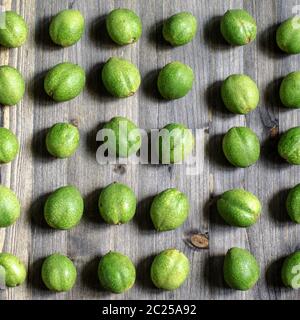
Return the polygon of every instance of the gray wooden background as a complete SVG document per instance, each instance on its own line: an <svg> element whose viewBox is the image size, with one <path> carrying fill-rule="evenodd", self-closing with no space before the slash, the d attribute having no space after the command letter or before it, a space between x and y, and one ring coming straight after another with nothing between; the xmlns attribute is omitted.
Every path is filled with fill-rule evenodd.
<svg viewBox="0 0 300 320"><path fill-rule="evenodd" d="M280 279L280 268L283 257L299 248L300 227L288 220L284 204L288 188L300 182L299 167L287 165L277 157L276 147L279 133L300 123L300 111L283 109L278 99L278 87L281 78L289 72L300 69L300 57L283 55L276 47L274 36L277 24L292 15L293 7L300 2L295 0L244 0L225 1L217 0L150 0L128 1L7 0L0 2L5 9L15 10L25 17L30 29L29 40L19 49L1 49L0 55L1 63L17 67L25 77L27 85L26 95L18 106L1 108L1 125L12 129L21 140L21 151L17 159L10 164L1 166L1 183L12 188L20 198L22 205L22 216L14 226L0 230L0 249L20 256L26 264L29 272L27 282L20 287L0 292L0 299L300 299L300 292L283 288ZM117 115L127 116L146 129L159 128L170 122L181 122L194 129L200 129L200 139L197 144L198 174L183 165L168 166L148 165L99 165L96 161L96 134L104 122ZM65 184L77 185L85 197L86 209L81 224L71 231L56 231L46 226L43 217L43 206L48 193ZM248 229L239 229L226 226L216 214L214 198L226 189L243 187L256 194L264 204L260 222ZM191 204L190 217L183 227L173 232L155 233L149 219L149 207L153 195L169 187L177 187L188 194ZM110 226L103 223L97 211L97 202L100 190L113 181L125 182L133 187L139 199L138 211L133 221L126 225ZM84 92L75 100L58 104L48 99L43 92L43 78L47 69L62 61L76 62L86 69L88 82ZM154 289L149 277L149 268L154 255L169 247L175 247L185 252L191 262L192 269L188 281L177 291L165 292ZM118 250L130 256L137 267L137 281L133 289L121 295L112 295L102 290L98 284L96 272L99 258L109 250ZM232 246L248 247L261 264L261 279L252 291L239 292L228 289L222 281L222 266L224 254ZM231 73L246 73L257 81L261 94L260 108L245 117L231 114L224 109L219 96L219 83ZM249 169L237 169L228 165L221 152L221 137L228 129L237 125L248 125L260 136L262 147L261 160ZM102 64L112 55L126 58L138 65L143 79L141 87L135 96L125 99L115 99L106 94L99 79ZM160 99L155 89L157 72L163 65L176 59L193 67L196 77L193 89L186 97L176 101L167 102ZM78 281L71 292L57 294L46 291L39 277L42 259L53 252L60 252L72 257L78 269ZM245 8L256 17L258 28L257 40L250 45L239 48L230 48L219 35L219 18L229 8ZM143 37L135 44L120 48L111 42L105 31L104 20L107 13L116 7L127 7L137 11L143 22ZM52 44L48 36L49 18L64 8L80 9L86 19L86 31L81 41L72 47L63 49ZM75 156L67 160L54 160L45 152L44 141L46 130L58 121L77 121L81 132L81 146ZM199 19L199 30L193 42L183 47L171 48L161 38L161 22L170 15L183 10L189 10ZM193 233L209 234L209 250L198 250L189 245L189 238Z"/></svg>

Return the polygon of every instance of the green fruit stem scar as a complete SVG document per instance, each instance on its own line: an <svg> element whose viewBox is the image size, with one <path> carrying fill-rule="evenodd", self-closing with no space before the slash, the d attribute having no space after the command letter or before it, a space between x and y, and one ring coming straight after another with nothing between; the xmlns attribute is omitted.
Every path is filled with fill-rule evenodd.
<svg viewBox="0 0 300 320"><path fill-rule="evenodd" d="M0 66L0 104L7 106L11 106L16 104L20 102L23 97L25 90L25 82L22 76L18 70L12 67L8 66Z"/></svg>
<svg viewBox="0 0 300 320"><path fill-rule="evenodd" d="M300 22L299 16L295 16L288 19L281 24L277 30L276 35L276 41L279 48L283 51L289 54L296 54L300 53L300 30L299 26Z"/></svg>
<svg viewBox="0 0 300 320"><path fill-rule="evenodd" d="M285 286L294 289L300 289L300 251L296 251L287 257L286 258L283 263L281 273L282 280Z"/></svg>
<svg viewBox="0 0 300 320"><path fill-rule="evenodd" d="M17 219L19 218L21 209L19 200L18 199L14 192L10 189L4 186L0 185L0 228L8 227L9 226L16 222Z"/></svg>
<svg viewBox="0 0 300 320"><path fill-rule="evenodd" d="M19 151L19 142L16 136L8 129L4 128L0 128L0 163L8 163L15 159Z"/></svg>
<svg viewBox="0 0 300 320"><path fill-rule="evenodd" d="M192 88L194 79L194 75L193 71L189 66L177 61L175 61L168 64L164 67L162 69L159 73L157 82L157 86L159 91L163 98L168 99L178 99L184 97Z"/></svg>
<svg viewBox="0 0 300 320"><path fill-rule="evenodd" d="M47 288L52 291L63 292L71 290L74 285L76 281L77 275L77 271L72 261L67 257L60 254L56 253L47 257L43 262L41 276L42 274L42 279Z"/></svg>
<svg viewBox="0 0 300 320"><path fill-rule="evenodd" d="M163 27L163 36L165 40L174 46L178 46L186 44L191 41L194 37L196 33L197 29L197 20L191 13L187 12L182 12L174 15L170 17L164 22Z"/></svg>
<svg viewBox="0 0 300 320"><path fill-rule="evenodd" d="M260 268L254 256L248 251L244 249L238 248L231 248L227 253L225 257L223 270L224 272L224 278L227 284L233 289L245 291L251 289L255 285L258 280L260 276Z"/></svg>
<svg viewBox="0 0 300 320"><path fill-rule="evenodd" d="M260 153L260 144L259 140L257 136L250 128L244 127L234 127L229 130L224 136L222 145L223 147L223 151L228 161L234 166L243 168L248 167L252 165L259 159Z"/></svg>
<svg viewBox="0 0 300 320"><path fill-rule="evenodd" d="M136 272L135 267L130 259L126 256L118 252L110 252L101 258L98 268L98 277L101 284L105 289L114 293L122 293L132 288L135 282L136 276Z"/></svg>
<svg viewBox="0 0 300 320"><path fill-rule="evenodd" d="M289 191L289 192L286 203L286 207L289 215L293 222L300 224L300 184L297 185Z"/></svg>
<svg viewBox="0 0 300 320"><path fill-rule="evenodd" d="M239 74L235 74L228 77L223 83L221 87L221 93L222 99L224 103L228 110L234 113L239 114L247 114L256 108L259 102L259 91L257 86L255 82L249 77L245 75Z"/></svg>
<svg viewBox="0 0 300 320"><path fill-rule="evenodd" d="M0 27L0 45L9 48L14 48L19 47L24 44L27 39L28 33L28 27L24 19L20 15L13 11L8 11L1 13L2 19L6 19L0 23L5 24Z"/></svg>
<svg viewBox="0 0 300 320"><path fill-rule="evenodd" d="M293 72L287 75L283 80L280 87L280 98L282 103L285 107L292 108L300 108L300 73L298 70L297 72Z"/></svg>
<svg viewBox="0 0 300 320"><path fill-rule="evenodd" d="M128 9L119 8L114 10L109 13L106 19L106 25L107 31L112 40L116 43L120 45L125 45L130 44L137 41L140 37L142 33L142 23L140 19L137 14L133 11Z"/></svg>
<svg viewBox="0 0 300 320"><path fill-rule="evenodd" d="M174 290L180 287L184 283L188 276L190 271L190 264L188 258L181 252L175 249L168 249L163 251L155 257L152 263L151 268L151 277L152 281L156 287L161 289L168 290Z"/></svg>
<svg viewBox="0 0 300 320"><path fill-rule="evenodd" d="M228 10L222 18L221 21L221 32L226 41L230 44L238 46L242 46L247 44L251 42L256 38L257 28L255 20L253 18L247 11L239 9L234 9L232 10Z"/></svg>
<svg viewBox="0 0 300 320"><path fill-rule="evenodd" d="M124 157L128 157L136 153L140 149L142 141L141 133L138 127L130 120L124 117L119 116L113 118L108 122L104 125L104 129L108 130L112 130L111 134L108 134L107 140L105 140L108 146L109 151L112 153L112 156Z"/></svg>
<svg viewBox="0 0 300 320"><path fill-rule="evenodd" d="M49 226L58 229L66 230L75 227L80 221L83 213L84 207L84 203L81 195L77 188L73 186L66 186L58 189L51 194L48 198L45 205L44 210L44 215L45 219Z"/></svg>
<svg viewBox="0 0 300 320"><path fill-rule="evenodd" d="M50 25L49 32L51 38L53 42L64 47L72 45L79 41L84 31L85 25L84 18L80 12L81 11L75 10L70 9L68 10L64 10L58 13L52 20Z"/></svg>
<svg viewBox="0 0 300 320"><path fill-rule="evenodd" d="M48 152L55 157L60 158L67 158L72 156L75 152L79 146L80 138L79 130L74 125L67 123L58 123L51 127L46 137L46 144Z"/></svg>
<svg viewBox="0 0 300 320"><path fill-rule="evenodd" d="M279 155L291 164L298 165L300 165L300 127L296 127L290 129L283 134L280 139L278 145L278 149Z"/></svg>
<svg viewBox="0 0 300 320"><path fill-rule="evenodd" d="M11 287L15 287L20 285L25 281L27 273L26 270L24 263L17 257L9 253L0 253L0 265L4 270L4 277L6 286Z"/></svg>
<svg viewBox="0 0 300 320"><path fill-rule="evenodd" d="M85 85L86 78L84 70L78 65L70 63L60 63L52 68L47 74L44 81L44 86L46 93L56 101L61 102L70 100L76 97L80 94L83 89Z"/></svg>
<svg viewBox="0 0 300 320"><path fill-rule="evenodd" d="M150 211L151 218L156 230L159 231L164 231L173 230L179 227L184 223L188 216L189 212L189 202L187 196L183 193L176 189L172 188L173 189L168 189L162 192L155 197L152 203Z"/></svg>
<svg viewBox="0 0 300 320"><path fill-rule="evenodd" d="M192 131L184 125L177 123L170 123L160 130L158 139L159 145L159 155L160 161L164 164L175 163L179 163L181 162L190 155L194 147L195 141Z"/></svg>
<svg viewBox="0 0 300 320"><path fill-rule="evenodd" d="M260 215L261 211L261 204L258 198L251 193L242 189L234 189L225 192L220 197L217 202L217 208L219 213L225 221L229 224L233 226L242 227L248 227L256 223Z"/></svg>
<svg viewBox="0 0 300 320"><path fill-rule="evenodd" d="M141 82L141 78L140 73L136 66L127 60L115 57L111 57L105 64L102 70L102 80L105 87L109 93L116 97L123 98L131 96L135 94L139 87Z"/></svg>
<svg viewBox="0 0 300 320"><path fill-rule="evenodd" d="M99 210L102 217L107 223L112 224L121 224L129 222L135 214L136 210L136 197L134 193L131 188L126 185L119 183L112 183L103 189L100 195L99 200Z"/></svg>

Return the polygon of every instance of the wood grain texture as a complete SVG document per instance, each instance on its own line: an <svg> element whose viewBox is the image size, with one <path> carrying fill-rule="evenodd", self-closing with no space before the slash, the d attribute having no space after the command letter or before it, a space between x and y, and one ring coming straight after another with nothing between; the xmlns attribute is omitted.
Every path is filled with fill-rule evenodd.
<svg viewBox="0 0 300 320"><path fill-rule="evenodd" d="M275 44L274 34L278 23L292 15L292 7L298 4L296 0L233 1L205 0L74 1L62 0L8 0L0 2L5 8L15 10L24 16L30 27L30 35L26 44L19 49L0 49L1 64L16 66L25 77L27 85L26 95L18 107L1 108L1 125L12 129L21 140L21 151L17 159L9 165L1 166L1 183L12 188L20 198L22 205L22 216L14 226L0 230L0 249L19 255L28 266L28 280L22 287L0 291L0 299L300 299L300 292L283 288L280 279L280 268L283 257L299 248L300 235L298 226L288 221L284 205L287 190L300 181L299 167L287 165L279 159L276 152L277 136L272 135L278 128L281 132L300 123L299 111L282 109L278 96L278 87L281 78L291 71L300 69L299 56L288 56L280 53ZM102 124L117 115L127 116L145 129L160 128L171 122L181 122L193 129L200 129L197 144L198 167L193 169L183 165L168 166L148 165L99 165L96 161L96 134ZM86 207L84 218L78 227L67 232L53 230L46 226L42 215L44 202L50 192L65 184L76 184L84 196ZM217 217L214 198L225 190L242 186L256 194L263 202L263 214L258 224L248 229L238 229L227 226ZM154 195L168 187L177 187L188 194L191 204L191 214L185 225L176 231L156 234L149 220L149 206ZM109 226L103 223L97 211L97 201L101 189L113 181L125 182L134 188L139 200L137 215L130 224L119 226ZM149 277L149 268L154 255L168 247L175 247L185 252L191 261L192 269L188 281L179 289L173 292L163 292L154 288ZM87 87L78 98L66 103L53 103L43 92L43 77L49 68L62 61L76 62L87 71ZM133 289L121 295L112 295L99 288L96 271L99 258L109 250L117 250L129 255L137 266L137 282ZM233 245L251 249L261 265L261 279L253 291L239 292L228 289L222 281L222 267L224 255ZM257 164L247 169L230 168L221 152L221 136L231 127L237 125L248 125L259 135L262 145L262 156ZM219 94L220 82L233 73L246 73L257 81L261 94L260 108L245 117L229 114L221 103ZM121 56L137 64L143 79L141 87L137 94L127 99L115 99L105 94L100 81L101 66L110 56ZM175 101L167 102L159 98L155 88L158 70L173 59L190 64L196 75L194 89L185 97ZM255 16L259 30L257 40L250 45L239 48L232 48L223 42L219 30L220 16L229 8L245 8ZM66 254L74 260L78 271L78 281L72 292L55 294L45 290L40 277L42 259L54 252ZM108 12L117 7L130 7L139 14L143 22L143 36L136 44L123 47L114 45L105 32L104 19ZM63 49L52 44L48 35L49 20L55 13L66 8L78 8L86 17L86 31L81 41L71 47ZM47 153L44 145L45 133L50 126L59 121L77 121L80 129L82 139L80 150L69 160L53 160ZM161 23L168 16L182 10L191 11L199 20L199 30L194 41L183 47L171 48L161 38ZM209 233L209 250L195 250L186 241L194 232Z"/></svg>

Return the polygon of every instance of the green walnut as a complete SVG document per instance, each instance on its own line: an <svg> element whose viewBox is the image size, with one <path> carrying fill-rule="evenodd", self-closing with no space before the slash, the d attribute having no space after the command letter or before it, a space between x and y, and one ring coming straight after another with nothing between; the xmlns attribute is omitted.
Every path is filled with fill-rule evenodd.
<svg viewBox="0 0 300 320"><path fill-rule="evenodd" d="M233 113L238 114L247 114L256 108L259 102L259 91L257 86L255 82L249 77L245 75L239 74L235 74L230 76L222 83L221 90L221 96L224 103L227 109Z"/></svg>
<svg viewBox="0 0 300 320"><path fill-rule="evenodd" d="M9 226L15 223L16 221L20 216L21 206L20 208L20 203L17 197L14 192L10 189L4 186L0 185L0 228L4 228Z"/></svg>
<svg viewBox="0 0 300 320"><path fill-rule="evenodd" d="M194 75L193 71L189 66L177 61L175 61L170 63L163 67L158 76L157 85L159 91L162 97L169 100L174 99L178 99L184 97L192 88L194 79Z"/></svg>
<svg viewBox="0 0 300 320"><path fill-rule="evenodd" d="M3 163L8 163L15 159L19 151L19 142L16 136L8 129L2 127L1 129L0 127L0 163L5 164Z"/></svg>
<svg viewBox="0 0 300 320"><path fill-rule="evenodd" d="M250 128L244 127L233 127L224 136L222 145L224 154L229 162L233 165L237 167L245 168L250 166L254 164L259 159L260 153L260 144L259 140L257 136Z"/></svg>
<svg viewBox="0 0 300 320"><path fill-rule="evenodd" d="M78 96L82 91L85 85L86 78L84 70L78 65L71 63L60 63L52 68L47 74L44 80L44 88L47 94L51 97L58 102L62 102L70 100Z"/></svg>
<svg viewBox="0 0 300 320"><path fill-rule="evenodd" d="M26 270L24 263L17 257L9 253L0 253L0 274L5 276L4 277L5 281L5 285L9 287L15 287L20 285L25 281L27 273Z"/></svg>
<svg viewBox="0 0 300 320"><path fill-rule="evenodd" d="M292 108L300 108L300 73L299 71L297 72L293 72L287 75L283 80L280 87L280 98L282 103L285 107Z"/></svg>
<svg viewBox="0 0 300 320"><path fill-rule="evenodd" d="M277 30L276 35L276 41L279 48L283 51L289 54L296 54L300 53L300 21L299 16L295 16L288 19L281 24Z"/></svg>
<svg viewBox="0 0 300 320"><path fill-rule="evenodd" d="M77 272L76 268L73 263L68 257L58 253L56 253L47 257L44 261L42 265L42 272L41 270L42 279L46 287L50 290L58 292L64 292L68 291L72 289L76 281L77 276Z"/></svg>
<svg viewBox="0 0 300 320"><path fill-rule="evenodd" d="M253 41L256 37L257 31L257 27L256 22L252 16L246 11L241 9L235 9L231 10L228 10L224 15L221 20L221 32L223 36L228 43L232 45L241 46L245 45Z"/></svg>
<svg viewBox="0 0 300 320"><path fill-rule="evenodd" d="M181 226L186 220L189 214L189 202L187 197L185 194L174 188L170 188L158 194L154 199L151 206L150 213L152 221L156 230L159 231L164 231L173 230Z"/></svg>
<svg viewBox="0 0 300 320"><path fill-rule="evenodd" d="M0 34L0 45L9 48L14 48L19 47L24 44L27 39L28 33L28 27L24 19L20 15L13 11L8 11L1 13L3 20L1 23Z"/></svg>
<svg viewBox="0 0 300 320"><path fill-rule="evenodd" d="M72 156L78 148L80 140L80 136L78 128L71 124L67 123L58 123L51 127L46 137L46 146L49 153L55 157L60 158L67 158Z"/></svg>
<svg viewBox="0 0 300 320"><path fill-rule="evenodd" d="M186 44L191 41L194 37L197 31L197 20L191 13L187 12L180 12L170 17L164 22L163 27L163 31L162 29L164 39L168 42L173 46L180 46Z"/></svg>
<svg viewBox="0 0 300 320"><path fill-rule="evenodd" d="M25 82L22 76L18 70L12 67L8 66L0 66L0 104L7 106L11 106L17 104L23 97L25 90Z"/></svg>
<svg viewBox="0 0 300 320"><path fill-rule="evenodd" d="M84 203L81 195L77 188L73 186L66 186L58 189L51 194L48 198L45 204L44 211L44 216L47 224L53 228L58 229L67 230L72 228L76 226L80 221L83 214L84 207Z"/></svg>
<svg viewBox="0 0 300 320"><path fill-rule="evenodd" d="M152 263L151 268L151 277L152 281L156 287L161 289L168 290L174 290L180 287L184 283L188 276L190 271L190 266L189 259L181 252L175 249L168 249L163 251L155 257Z"/></svg>
<svg viewBox="0 0 300 320"><path fill-rule="evenodd" d="M293 222L300 224L300 183L290 190L287 198L286 205L287 211L289 215Z"/></svg>
<svg viewBox="0 0 300 320"><path fill-rule="evenodd" d="M136 272L135 267L131 260L127 256L120 253L111 251L102 257L99 263L98 270L98 277L101 285L105 289L114 293L122 293L132 288L135 282L136 276Z"/></svg>
<svg viewBox="0 0 300 320"><path fill-rule="evenodd" d="M126 185L119 183L114 182L103 189L100 195L98 205L100 214L106 223L113 224L123 224L129 222L133 217L135 215L137 202L136 197L134 193L131 188Z"/></svg>
<svg viewBox="0 0 300 320"><path fill-rule="evenodd" d="M140 149L142 141L141 133L138 127L130 120L124 117L119 116L113 118L108 122L104 125L104 129L112 130L112 132L108 134L107 138L104 139L108 145L109 151L120 157L128 157L136 153Z"/></svg>
<svg viewBox="0 0 300 320"><path fill-rule="evenodd" d="M70 46L74 44L80 40L84 31L85 27L85 23L84 18L81 13L81 12L77 10L70 9L68 10L64 10L58 13L51 21L49 29L49 33L51 38L54 43L64 47Z"/></svg>
<svg viewBox="0 0 300 320"><path fill-rule="evenodd" d="M226 254L223 268L224 274L224 278L227 284L233 289L239 290L246 291L250 289L255 285L258 280L260 276L260 268L254 256L248 251L244 249L234 247L229 250Z"/></svg>
<svg viewBox="0 0 300 320"><path fill-rule="evenodd" d="M190 155L194 147L195 141L192 131L182 124L176 123L170 123L161 130L159 134L159 156L160 160L163 164L176 163L182 162L186 158Z"/></svg>
<svg viewBox="0 0 300 320"><path fill-rule="evenodd" d="M141 78L140 73L136 66L127 60L115 57L111 57L104 65L102 71L102 80L105 87L108 92L114 96L120 98L125 98L131 96L135 94L139 87L141 82Z"/></svg>
<svg viewBox="0 0 300 320"><path fill-rule="evenodd" d="M261 211L261 204L259 200L256 196L249 192L243 189L234 189L225 192L221 195L217 202L217 208L220 215L228 224L233 226L240 227L248 227L256 223L260 215Z"/></svg>
<svg viewBox="0 0 300 320"><path fill-rule="evenodd" d="M294 127L285 132L281 137L278 144L278 149L279 155L291 164L298 165L300 165L300 127Z"/></svg>
<svg viewBox="0 0 300 320"><path fill-rule="evenodd" d="M114 10L109 13L106 19L106 25L107 31L112 40L116 43L120 45L125 45L133 43L137 41L140 37L142 33L142 23L138 15L133 11L128 9L120 8Z"/></svg>
<svg viewBox="0 0 300 320"><path fill-rule="evenodd" d="M281 274L282 280L285 286L294 289L300 289L300 251L297 251L287 257L286 258L283 263L282 269L281 270Z"/></svg>

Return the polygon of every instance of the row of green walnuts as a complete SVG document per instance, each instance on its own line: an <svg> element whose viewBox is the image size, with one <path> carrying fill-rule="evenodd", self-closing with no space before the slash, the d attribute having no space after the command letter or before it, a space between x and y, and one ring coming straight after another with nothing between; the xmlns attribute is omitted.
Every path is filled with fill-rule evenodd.
<svg viewBox="0 0 300 320"><path fill-rule="evenodd" d="M159 131L154 148L158 156L160 163L167 164L182 163L192 152L195 145L195 138L191 130L182 124L178 123L170 123ZM123 158L130 157L138 152L142 146L142 132L135 123L125 117L118 116L111 119L103 126L103 130L105 146L111 155ZM224 135L222 143L223 152L229 163L236 167L245 168L250 166L256 163L260 156L260 142L258 136L249 127L233 127ZM48 130L46 137L46 146L49 153L54 157L62 159L72 157L80 145L80 133L78 128L74 124L68 123L57 123ZM298 142L300 139L300 127L296 127L288 130L281 136L278 145L278 154L289 163L295 165L300 165L300 147ZM19 151L20 147L19 141L15 135L11 130L4 128L0 128L0 163L8 163L15 159Z"/></svg>
<svg viewBox="0 0 300 320"><path fill-rule="evenodd" d="M64 62L56 65L47 72L44 81L44 88L46 93L57 102L64 102L75 98L81 93L85 86L86 80L86 76L85 72L81 66L68 62ZM134 95L139 88L141 83L141 76L137 67L128 60L116 57L111 57L104 65L101 72L102 82L109 93L118 98L125 98ZM178 61L173 61L162 68L157 79L157 86L162 97L169 100L182 98L192 89L194 78L193 70L189 66ZM0 67L0 102L2 105L11 106L20 102L25 92L25 82L23 77L18 70L10 66L5 65Z"/></svg>
<svg viewBox="0 0 300 320"><path fill-rule="evenodd" d="M111 39L118 45L127 45L138 41L142 34L142 23L140 18L134 11L124 8L120 8L112 11L107 15L106 22L106 29ZM51 21L49 29L49 34L53 42L58 45L65 47L73 45L81 39L85 29L85 20L80 11L71 9L60 11ZM197 29L197 20L193 15L187 12L182 12L172 16L166 20L163 26L163 36L171 45L176 46L183 45L191 41L195 36ZM0 45L11 48L19 47L25 43L28 35L28 26L22 17L13 11L7 11L1 14L5 16L5 20L6 28L1 28L0 35Z"/></svg>
<svg viewBox="0 0 300 320"><path fill-rule="evenodd" d="M130 258L119 252L110 251L100 259L98 267L98 277L102 288L114 293L121 293L127 291L134 285L136 278L136 269ZM190 269L190 264L188 258L181 252L175 249L166 249L156 256L153 261L151 267L151 279L156 287L165 290L174 290L181 286L188 276ZM47 288L52 291L61 292L65 292L71 290L76 283L77 275L77 270L74 264L70 258L57 252L47 257L42 264L41 273L42 280ZM21 285L26 279L27 273L26 268L22 261L17 257L8 253L0 253L0 267L4 267L4 275L6 287L15 287Z"/></svg>
<svg viewBox="0 0 300 320"><path fill-rule="evenodd" d="M241 9L234 9L226 11L221 20L220 27L222 35L229 44L239 46L245 45L255 40L257 32L257 27L255 19L246 11ZM109 35L113 41L119 45L127 45L138 41L142 34L142 22L140 18L134 11L124 8L120 8L111 11L106 18L106 28ZM61 11L52 19L49 29L49 33L52 40L55 44L65 47L73 45L80 40L84 32L85 26L85 21L80 11L70 9ZM190 12L180 12L168 18L163 24L162 32L164 39L173 46L179 46L184 45L191 41L195 36L197 31L197 20ZM6 47L13 48L21 46L26 41L28 34L28 26L22 17L13 11L6 11L5 22L8 28L1 28L0 35L0 44ZM300 21L298 16L287 19L281 24L277 30L276 39L278 46L287 53L292 54L300 53L300 46L299 42L300 32Z"/></svg>
<svg viewBox="0 0 300 320"><path fill-rule="evenodd" d="M175 249L166 249L158 254L154 259L151 265L150 272L151 279L153 283L157 288L165 290L174 290L180 287L185 282L189 275L190 271L190 263L185 254ZM224 279L228 286L236 290L246 291L252 288L256 284L259 279L261 274L259 265L256 259L248 250L236 247L233 247L226 252L223 267L223 273ZM136 269L133 263L129 257L119 252L110 251L101 258L98 265L98 278L102 288L113 293L122 293L132 288L136 280ZM45 258L41 270L41 276L45 285L49 290L59 292L65 292L71 290L75 284L77 279L77 270L74 264L70 258L59 253L54 253ZM17 257L8 253L0 253L0 271L4 277L6 286L11 287L15 287L21 285L26 279L27 273L26 268L22 261ZM300 285L299 273L300 257L300 250L286 257L283 263L281 271L282 282L288 287L295 289L299 289Z"/></svg>
<svg viewBox="0 0 300 320"><path fill-rule="evenodd" d="M83 215L84 209L84 201L78 189L73 186L64 186L54 191L48 198L44 207L44 218L48 225L54 229L67 230L71 229L78 225ZM102 218L106 223L114 225L125 224L132 220L136 213L137 201L136 195L130 187L121 183L114 182L103 189L100 194L98 204L99 212ZM157 231L167 231L179 228L186 220L189 214L189 202L187 196L175 188L171 188L159 193L154 199L151 206L150 214L154 227ZM20 202L15 193L10 189L4 186L0 186L0 228L5 228L11 226L19 219L21 212L21 207Z"/></svg>
<svg viewBox="0 0 300 320"><path fill-rule="evenodd" d="M49 196L44 209L44 217L49 226L54 228L66 230L75 227L80 221L82 217L84 209L84 203L81 195L77 188L70 186L66 186L58 189ZM226 222L230 225L238 227L249 227L256 223L260 217L262 205L256 196L246 190L240 189L235 189L223 193L218 200L217 204L218 212ZM182 225L186 220L189 214L189 202L185 194L174 188L170 188L160 193L154 198L150 211L150 215L154 226L157 231L167 231L176 229ZM136 212L136 197L134 193L128 186L118 183L113 183L102 190L99 199L99 211L104 221L110 224L121 224L129 222L134 216ZM13 191L4 186L0 186L0 228L11 226L20 216L21 208L19 200ZM297 185L291 189L287 198L286 205L287 211L292 221L296 223L300 223L300 216L299 212L300 202L300 185Z"/></svg>

